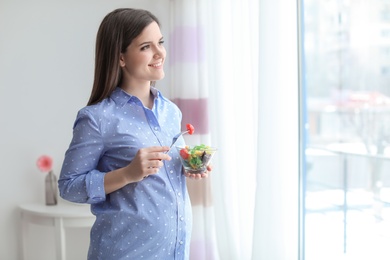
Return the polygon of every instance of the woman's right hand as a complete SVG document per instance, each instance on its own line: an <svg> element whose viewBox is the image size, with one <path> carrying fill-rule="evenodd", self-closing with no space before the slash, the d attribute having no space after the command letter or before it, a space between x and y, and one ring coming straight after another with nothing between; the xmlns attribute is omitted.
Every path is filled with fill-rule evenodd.
<svg viewBox="0 0 390 260"><path fill-rule="evenodd" d="M141 181L149 175L156 174L163 165L163 160L171 160L171 157L165 152L169 150L169 147L165 146L153 146L139 149L131 163L125 167L106 173L104 180L104 185L105 193L108 194L117 190L121 188L130 183Z"/></svg>
<svg viewBox="0 0 390 260"><path fill-rule="evenodd" d="M130 164L124 168L125 177L129 183L139 181L143 179L152 174L156 174L159 170L164 164L163 160L171 160L171 157L166 153L170 148L167 146L155 146L149 147L139 149L134 158Z"/></svg>

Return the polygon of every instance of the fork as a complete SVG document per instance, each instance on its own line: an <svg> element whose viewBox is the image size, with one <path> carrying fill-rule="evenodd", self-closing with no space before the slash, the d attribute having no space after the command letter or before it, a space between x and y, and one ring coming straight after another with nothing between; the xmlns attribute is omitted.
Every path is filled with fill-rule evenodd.
<svg viewBox="0 0 390 260"><path fill-rule="evenodd" d="M186 124L187 130L177 134L173 137L172 142L170 146L168 151L165 152L168 153L173 146L175 144L179 137L187 133L189 133L191 136L194 132L194 128L191 124L187 124L187 126Z"/></svg>
<svg viewBox="0 0 390 260"><path fill-rule="evenodd" d="M168 151L166 152L170 152L169 151L173 146L175 144L179 137L189 132L189 130L185 130L187 131L184 131L175 135L172 140L172 142L170 146Z"/></svg>

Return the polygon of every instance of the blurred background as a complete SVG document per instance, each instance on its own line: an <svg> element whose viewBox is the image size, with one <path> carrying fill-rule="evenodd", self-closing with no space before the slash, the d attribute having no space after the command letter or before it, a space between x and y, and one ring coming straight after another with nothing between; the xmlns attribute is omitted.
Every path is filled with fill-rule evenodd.
<svg viewBox="0 0 390 260"><path fill-rule="evenodd" d="M20 205L45 205L44 174L37 169L36 160L43 154L50 155L54 161L53 172L58 176L64 155L72 135L72 126L78 110L86 105L92 87L96 31L103 17L115 8L128 7L149 9L160 19L168 55L165 64L166 77L157 83L158 89L179 105L183 112L183 124L193 123L197 133L186 140L190 143L204 142L219 148L213 160L214 170L209 179L196 183L188 182L195 217L191 251L191 260L234 259L310 260L333 259L389 259L388 245L390 241L390 148L390 1L330 0L212 0L134 0L54 1L0 0L0 161L2 168L0 219L0 259L22 259L22 237L26 228L21 226ZM56 259L55 232L51 227L30 225L26 259ZM67 260L85 259L89 241L89 228L67 228L65 239ZM72 205L60 199L58 206L67 205L88 212L88 205Z"/></svg>

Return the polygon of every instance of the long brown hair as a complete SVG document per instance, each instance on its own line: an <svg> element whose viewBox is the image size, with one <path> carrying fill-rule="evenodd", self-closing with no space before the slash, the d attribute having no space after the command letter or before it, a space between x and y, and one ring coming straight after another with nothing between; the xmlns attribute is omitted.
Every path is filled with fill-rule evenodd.
<svg viewBox="0 0 390 260"><path fill-rule="evenodd" d="M120 83L122 79L122 74L120 66L120 54L125 53L127 48L131 43L133 39L140 35L144 28L154 21L159 25L160 24L156 16L146 10L126 8L121 8L113 11L106 15L99 27L96 40L95 61L94 81L88 105L96 104L109 96Z"/></svg>

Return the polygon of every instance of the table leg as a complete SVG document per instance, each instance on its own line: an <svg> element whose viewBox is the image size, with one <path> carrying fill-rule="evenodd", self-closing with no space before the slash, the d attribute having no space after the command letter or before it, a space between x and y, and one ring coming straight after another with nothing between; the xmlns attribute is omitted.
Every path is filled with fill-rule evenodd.
<svg viewBox="0 0 390 260"><path fill-rule="evenodd" d="M65 235L65 230L62 218L55 218L55 235L56 255L56 260L66 260L66 254Z"/></svg>
<svg viewBox="0 0 390 260"><path fill-rule="evenodd" d="M26 260L27 252L27 240L29 235L29 231L28 222L25 218L27 217L25 216L24 215L22 211L20 215L21 220L20 235L21 236L20 239L21 243L19 243L19 247L20 249L19 251L21 255L20 254L20 259L22 260Z"/></svg>

